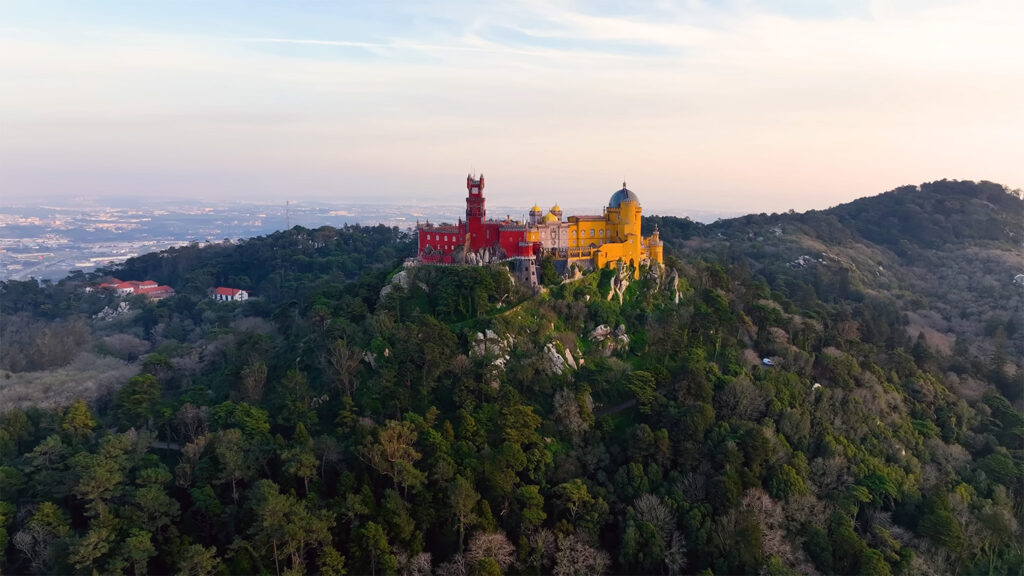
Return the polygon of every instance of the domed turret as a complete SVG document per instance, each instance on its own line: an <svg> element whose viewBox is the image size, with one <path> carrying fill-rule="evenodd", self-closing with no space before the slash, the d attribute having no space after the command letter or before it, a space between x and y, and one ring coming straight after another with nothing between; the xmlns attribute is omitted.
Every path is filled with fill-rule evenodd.
<svg viewBox="0 0 1024 576"><path fill-rule="evenodd" d="M538 205L534 205L529 212L529 221L530 225L536 226L541 222L542 218L542 210Z"/></svg>
<svg viewBox="0 0 1024 576"><path fill-rule="evenodd" d="M553 214L560 222L562 218L562 211L559 205L557 203L551 208L550 213Z"/></svg>
<svg viewBox="0 0 1024 576"><path fill-rule="evenodd" d="M551 223L557 223L560 219L551 212L548 212L543 218L543 222L546 224Z"/></svg>
<svg viewBox="0 0 1024 576"><path fill-rule="evenodd" d="M636 194L626 188L626 182L623 182L623 188L617 191L611 196L608 207L611 208L619 208L622 202L632 202L639 205L639 200Z"/></svg>

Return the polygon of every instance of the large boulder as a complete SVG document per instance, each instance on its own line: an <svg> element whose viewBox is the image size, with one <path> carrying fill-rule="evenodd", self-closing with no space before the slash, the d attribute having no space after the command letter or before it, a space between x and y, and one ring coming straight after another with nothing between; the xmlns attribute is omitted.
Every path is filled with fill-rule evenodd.
<svg viewBox="0 0 1024 576"><path fill-rule="evenodd" d="M661 286L662 274L662 267L658 262L647 261L648 266L646 269L645 278L649 279L653 284L654 290L658 290Z"/></svg>
<svg viewBox="0 0 1024 576"><path fill-rule="evenodd" d="M558 351L554 343L548 343L544 349L545 369L550 373L554 375L561 375L567 370L568 366L566 360Z"/></svg>
<svg viewBox="0 0 1024 576"><path fill-rule="evenodd" d="M621 324L613 330L608 325L601 325L594 329L587 338L591 341L601 345L597 348L603 356L607 357L619 350L623 350L628 348L630 341L625 326ZM582 357L579 362L582 363Z"/></svg>
<svg viewBox="0 0 1024 576"><path fill-rule="evenodd" d="M613 297L617 295L619 300L620 305L623 303L624 295L626 289L629 285L632 279L631 268L619 261L616 274L611 280L611 290L608 296L608 300L611 301Z"/></svg>
<svg viewBox="0 0 1024 576"><path fill-rule="evenodd" d="M507 364L510 358L512 348L515 342L511 335L499 336L492 330L488 329L477 333L470 344L470 356L481 359L488 363L485 369L485 380L495 389L499 386L501 377L504 373Z"/></svg>
<svg viewBox="0 0 1024 576"><path fill-rule="evenodd" d="M565 351L565 358L568 366L574 370L578 370L578 366L570 350L567 348ZM580 360L582 364L582 357Z"/></svg>
<svg viewBox="0 0 1024 576"><path fill-rule="evenodd" d="M679 304L680 296L678 285L679 279L678 271L672 269L668 276L667 285L668 289L672 291L675 304Z"/></svg>
<svg viewBox="0 0 1024 576"><path fill-rule="evenodd" d="M598 326L592 331L588 337L589 340L595 342L599 342L604 340L612 333L612 329L606 324L603 324Z"/></svg>
<svg viewBox="0 0 1024 576"><path fill-rule="evenodd" d="M471 343L470 348L470 353L472 357L487 359L492 359L504 358L506 362L514 341L511 335L500 337L493 331L488 329L483 332L478 332Z"/></svg>
<svg viewBox="0 0 1024 576"><path fill-rule="evenodd" d="M409 270L403 269L393 276L390 283L381 288L379 295L379 300L384 300L394 289L397 286L407 290L410 287L412 280Z"/></svg>

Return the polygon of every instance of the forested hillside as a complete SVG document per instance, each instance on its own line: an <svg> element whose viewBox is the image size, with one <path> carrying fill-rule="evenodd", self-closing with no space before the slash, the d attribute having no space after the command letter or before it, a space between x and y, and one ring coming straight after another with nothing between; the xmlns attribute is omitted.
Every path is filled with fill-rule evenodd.
<svg viewBox="0 0 1024 576"><path fill-rule="evenodd" d="M539 295L516 285L507 267L401 267L415 249L412 236L390 228L295 229L240 243L178 249L133 259L112 273L123 279L154 279L179 293L158 303L131 297L125 310L110 293L83 291L95 279L79 273L53 285L0 283L0 571L5 573L360 574L949 574L1021 574L1024 498L1024 417L1021 412L1024 288L1012 282L1024 269L1024 200L995 184L945 181L899 190L820 212L750 216L705 226L678 218L646 218L666 242L666 267L647 268L618 295L612 288L628 275L606 269L563 282L549 273ZM250 288L256 298L244 303L214 302L206 291L219 284Z"/></svg>

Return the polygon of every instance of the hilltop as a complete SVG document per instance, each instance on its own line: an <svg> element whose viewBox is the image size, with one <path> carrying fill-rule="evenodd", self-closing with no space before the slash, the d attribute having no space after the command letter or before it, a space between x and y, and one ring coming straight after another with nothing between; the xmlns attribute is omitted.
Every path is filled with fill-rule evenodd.
<svg viewBox="0 0 1024 576"><path fill-rule="evenodd" d="M1024 200L995 184L945 181L901 189L818 212L749 216L702 225L684 219L648 217L643 225L660 227L666 267L590 271L565 279L543 269L538 293L515 284L509 265L402 267L417 248L413 236L387 227L295 228L236 244L174 249L133 259L109 274L172 285L178 294L157 303L131 296L122 310L111 293L82 291L94 279L82 274L48 286L16 282L1 284L4 324L0 394L9 408L0 419L0 541L5 571L259 572L460 574L529 573L1004 574L1024 571L1020 517L1024 473L1020 315L1024 291L1012 279L1023 270ZM243 303L214 302L206 291L218 284L245 286L255 297Z"/></svg>
<svg viewBox="0 0 1024 576"><path fill-rule="evenodd" d="M796 213L750 215L706 225L672 218L651 218L651 225L659 224L674 249L694 252L764 278L781 295L809 309L825 304L884 300L907 317L910 338L923 334L929 345L949 355L959 344L958 356L988 356L996 343L1009 345L1009 358L1024 358L1022 287L1014 283L1015 276L1024 272L1024 204L1020 193L996 184L944 180L895 190L825 210ZM1010 386L1007 390L1014 398L1020 393Z"/></svg>

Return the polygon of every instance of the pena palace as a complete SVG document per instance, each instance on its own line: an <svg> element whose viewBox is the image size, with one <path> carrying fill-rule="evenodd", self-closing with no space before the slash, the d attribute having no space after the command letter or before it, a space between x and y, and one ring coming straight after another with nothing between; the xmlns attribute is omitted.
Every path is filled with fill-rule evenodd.
<svg viewBox="0 0 1024 576"><path fill-rule="evenodd" d="M663 261L663 247L657 227L647 239L641 236L641 207L637 195L624 186L613 194L601 215L574 215L563 219L562 210L557 204L545 213L537 205L531 208L527 222L512 220L489 220L486 215L483 174L478 178L467 175L466 217L455 225L418 224L418 259L424 263L449 264L475 264L514 259L530 259L550 255L564 270L573 263L584 269L610 267L620 263L631 266L636 276L640 264Z"/></svg>

